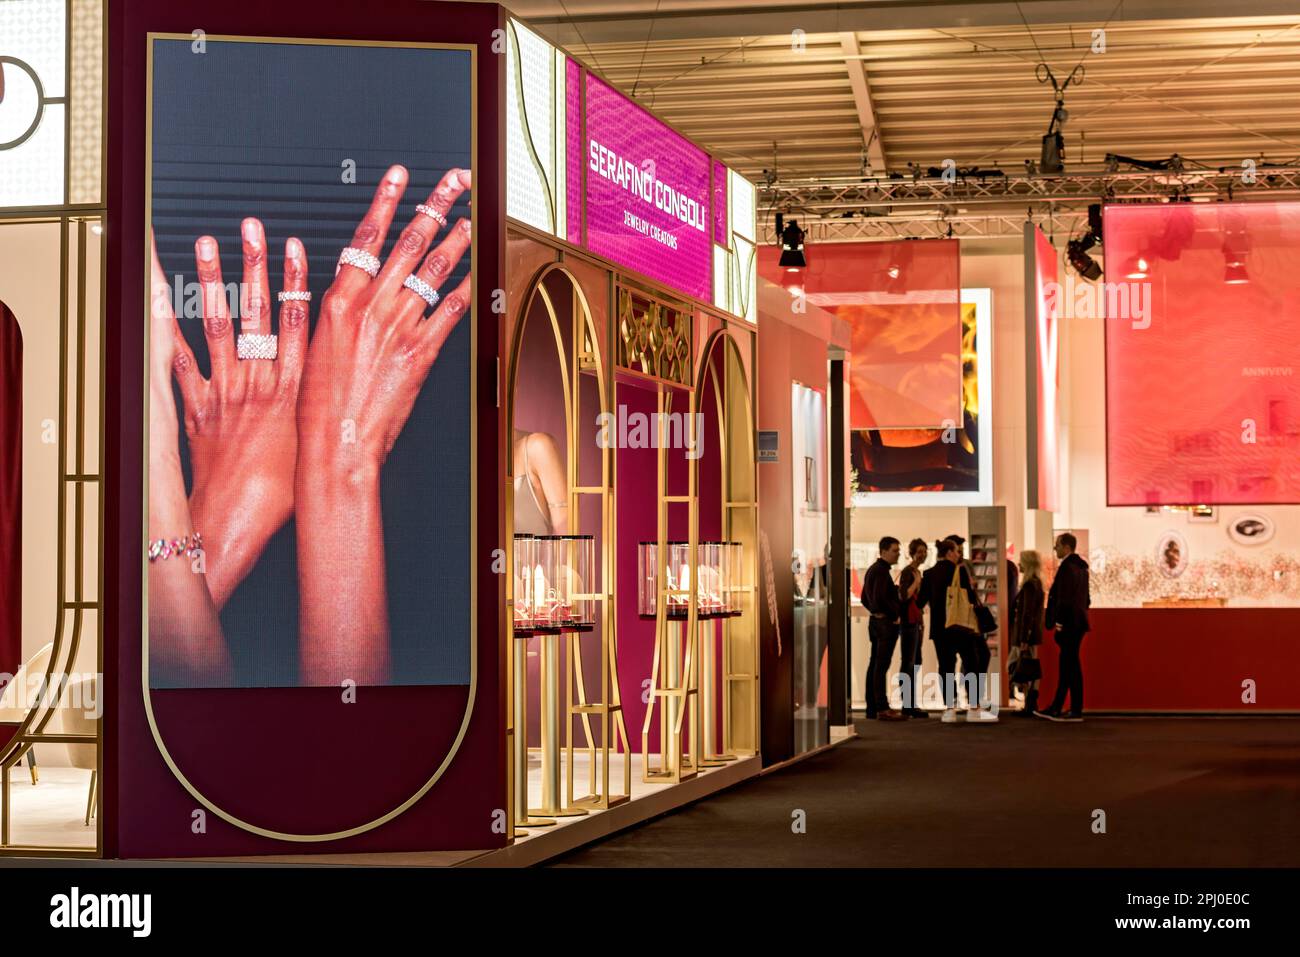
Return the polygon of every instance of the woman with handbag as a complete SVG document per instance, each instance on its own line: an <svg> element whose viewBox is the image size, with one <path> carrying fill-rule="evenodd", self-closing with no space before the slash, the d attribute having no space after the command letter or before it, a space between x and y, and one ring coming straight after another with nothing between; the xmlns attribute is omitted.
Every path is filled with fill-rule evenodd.
<svg viewBox="0 0 1300 957"><path fill-rule="evenodd" d="M1041 643L1044 608L1044 590L1041 578L1041 560L1038 552L1030 550L1022 553L1020 559L1021 585L1012 607L1010 641L1012 653L1017 656L1010 670L1010 683L1021 687L1025 694L1025 704L1021 716L1031 716L1037 706L1039 684L1042 672L1038 654Z"/></svg>
<svg viewBox="0 0 1300 957"><path fill-rule="evenodd" d="M935 645L942 680L945 709L941 719L945 724L958 721L956 706L956 662L960 654L964 674L977 675L979 666L973 651L975 637L979 635L979 627L974 608L980 603L969 571L961 560L958 546L951 540L936 542L939 561L922 576L920 604L931 608L931 638ZM978 694L973 694L972 706L966 716L968 721L997 721L996 714L979 708Z"/></svg>

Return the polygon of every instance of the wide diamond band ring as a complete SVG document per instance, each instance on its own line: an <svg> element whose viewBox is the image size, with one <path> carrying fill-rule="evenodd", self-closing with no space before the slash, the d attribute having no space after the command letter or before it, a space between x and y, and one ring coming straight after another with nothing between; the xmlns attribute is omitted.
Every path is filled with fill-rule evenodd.
<svg viewBox="0 0 1300 957"><path fill-rule="evenodd" d="M440 299L439 293L427 282L415 275L410 275L403 282L404 287L414 292L426 301L430 307L435 307Z"/></svg>
<svg viewBox="0 0 1300 957"><path fill-rule="evenodd" d="M240 334L237 338L237 357L241 360L249 359L276 360L278 352L278 339L277 335L251 334Z"/></svg>
<svg viewBox="0 0 1300 957"><path fill-rule="evenodd" d="M361 269L373 278L377 276L381 267L381 262L376 256L363 250L350 246L344 248L339 258L339 266L348 265Z"/></svg>
<svg viewBox="0 0 1300 957"><path fill-rule="evenodd" d="M310 302L313 294L309 291L281 291L277 293L278 301L282 303L287 301L302 302Z"/></svg>
<svg viewBox="0 0 1300 957"><path fill-rule="evenodd" d="M416 207L417 212L427 216L437 222L443 227L447 227L447 220L445 216L435 208L426 204L418 204Z"/></svg>

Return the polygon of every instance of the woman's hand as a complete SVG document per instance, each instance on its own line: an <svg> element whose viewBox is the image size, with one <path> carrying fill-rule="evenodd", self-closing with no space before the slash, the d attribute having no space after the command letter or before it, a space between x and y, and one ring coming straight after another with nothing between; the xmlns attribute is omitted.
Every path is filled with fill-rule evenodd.
<svg viewBox="0 0 1300 957"><path fill-rule="evenodd" d="M387 585L379 484L379 469L402 429L445 340L470 306L470 277L442 297L430 317L425 299L402 284L412 274L439 291L471 245L469 220L454 223L438 245L428 251L440 227L434 218L418 212L405 228L376 278L354 265L341 265L322 303L319 322L308 351L298 405L299 452L295 486L300 586L300 681L308 685L337 684L349 678L359 684L384 684L389 676ZM378 185L370 209L354 233L351 247L378 257L408 181L407 169L394 165ZM470 171L452 169L424 202L443 218L471 183Z"/></svg>
<svg viewBox="0 0 1300 957"><path fill-rule="evenodd" d="M207 582L206 555L201 551L150 560L148 609L151 674L163 685L225 686L230 676L230 660ZM150 344L148 542L185 540L192 544L196 528L186 496L178 449L178 419L171 384L173 369L183 365L182 354L192 359L176 324L169 286L159 263L155 246L152 250Z"/></svg>
<svg viewBox="0 0 1300 957"><path fill-rule="evenodd" d="M182 391L193 473L190 507L208 553L209 587L219 609L254 567L270 538L292 515L297 444L296 403L308 333L308 304L299 300L282 303L276 359L238 359L235 333L221 273L218 242L209 235L196 241L196 261L203 302L203 318L211 365L211 378L204 380L184 339L179 340L174 373ZM262 222L252 218L242 221L243 265L239 330L245 335L270 335L271 298L267 267L267 244ZM291 237L285 245L284 292L307 290L307 258L301 241Z"/></svg>
<svg viewBox="0 0 1300 957"><path fill-rule="evenodd" d="M403 231L378 276L373 279L358 267L342 265L322 302L319 323L308 352L299 407L299 434L307 464L332 476L350 478L375 475L401 431L441 347L469 305L470 277L444 296L429 319L425 300L402 284L412 273L439 291L470 246L470 221L464 218L452 225L442 242L425 257L440 225L427 215L417 214ZM393 166L378 186L369 212L355 231L351 246L378 256L409 178L405 167ZM425 202L445 217L457 198L472 184L469 170L451 170Z"/></svg>

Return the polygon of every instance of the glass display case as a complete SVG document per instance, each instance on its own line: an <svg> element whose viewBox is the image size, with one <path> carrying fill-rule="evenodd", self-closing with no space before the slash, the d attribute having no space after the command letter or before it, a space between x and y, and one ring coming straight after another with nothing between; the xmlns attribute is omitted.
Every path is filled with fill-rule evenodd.
<svg viewBox="0 0 1300 957"><path fill-rule="evenodd" d="M514 624L516 632L536 632L557 629L587 630L594 624L595 600L590 588L593 583L594 563L594 536L546 536L516 535L514 543Z"/></svg>
<svg viewBox="0 0 1300 957"><path fill-rule="evenodd" d="M668 555L666 588L669 592L666 617L670 619L684 619L688 616L690 596L693 586L697 594L699 619L729 617L740 615L743 586L740 579L742 574L741 547L738 542L699 542L696 561L690 561L689 543L683 542L667 542ZM638 548L638 614L643 618L655 618L657 611L657 543L641 541Z"/></svg>

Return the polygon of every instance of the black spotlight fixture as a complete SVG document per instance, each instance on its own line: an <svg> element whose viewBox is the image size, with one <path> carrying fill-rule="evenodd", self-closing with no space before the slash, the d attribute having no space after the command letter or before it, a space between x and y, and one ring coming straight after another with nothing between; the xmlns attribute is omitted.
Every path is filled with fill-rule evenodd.
<svg viewBox="0 0 1300 957"><path fill-rule="evenodd" d="M1087 255L1087 251L1096 245L1096 239L1090 231L1079 239L1071 239L1067 244L1067 259L1078 274L1088 281L1094 281L1100 278L1102 274L1102 268L1097 262Z"/></svg>
<svg viewBox="0 0 1300 957"><path fill-rule="evenodd" d="M1091 204L1088 208L1088 229L1079 239L1071 239L1067 244L1067 260L1079 275L1090 282L1100 278L1103 273L1101 266L1086 253L1091 249L1101 244L1103 233L1102 204Z"/></svg>
<svg viewBox="0 0 1300 957"><path fill-rule="evenodd" d="M789 270L794 270L806 268L807 264L804 248L804 232L799 226L797 220L791 219L788 223L784 223L784 218L781 214L777 214L776 225L781 244L780 267Z"/></svg>

